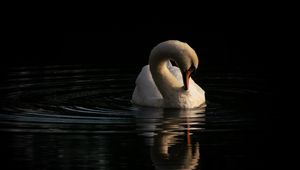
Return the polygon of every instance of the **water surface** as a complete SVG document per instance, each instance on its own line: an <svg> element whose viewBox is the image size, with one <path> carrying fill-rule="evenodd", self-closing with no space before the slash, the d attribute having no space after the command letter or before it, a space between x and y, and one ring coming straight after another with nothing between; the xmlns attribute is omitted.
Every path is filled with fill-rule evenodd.
<svg viewBox="0 0 300 170"><path fill-rule="evenodd" d="M262 150L264 143L264 131L261 124L265 119L265 109L264 101L266 93L268 75L239 72L235 73L203 70L192 78L206 91L207 105L205 109L182 110L139 107L131 104L130 100L134 87L135 79L140 70L133 68L100 68L95 66L79 65L61 65L63 66L17 67L11 68L6 72L0 87L0 100L1 104L0 117L1 155L4 159L3 167L10 169L128 169L221 169L256 169L263 167Z"/></svg>

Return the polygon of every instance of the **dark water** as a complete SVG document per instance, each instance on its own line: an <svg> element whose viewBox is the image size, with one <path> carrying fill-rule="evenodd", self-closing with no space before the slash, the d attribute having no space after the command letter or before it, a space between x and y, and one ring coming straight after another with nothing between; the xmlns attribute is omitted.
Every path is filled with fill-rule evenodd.
<svg viewBox="0 0 300 170"><path fill-rule="evenodd" d="M69 65L67 66L20 67L11 68L7 71L0 86L0 94L1 108L0 115L1 157L4 169L166 169L200 169L204 170L227 169L260 169L265 167L264 157L268 155L264 151L266 136L267 126L264 122L267 116L266 97L270 94L266 93L268 75L239 72L232 73L213 71L201 71L193 79L206 91L207 105L205 109L182 110L145 108L132 105L130 100L134 87L135 79L140 70L135 68L121 68L103 69L93 66Z"/></svg>

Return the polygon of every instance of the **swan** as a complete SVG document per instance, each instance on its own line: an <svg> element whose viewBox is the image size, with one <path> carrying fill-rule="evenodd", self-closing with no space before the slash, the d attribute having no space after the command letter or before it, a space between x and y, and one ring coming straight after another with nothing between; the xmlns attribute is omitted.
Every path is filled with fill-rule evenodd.
<svg viewBox="0 0 300 170"><path fill-rule="evenodd" d="M143 67L135 82L136 85L133 93L131 102L138 105L151 107L172 108L187 108L205 107L205 91L192 80L191 74L198 66L198 58L196 53L187 43L176 40L169 40L160 43L153 48L149 57L149 64ZM172 65L170 60L174 61L178 67Z"/></svg>

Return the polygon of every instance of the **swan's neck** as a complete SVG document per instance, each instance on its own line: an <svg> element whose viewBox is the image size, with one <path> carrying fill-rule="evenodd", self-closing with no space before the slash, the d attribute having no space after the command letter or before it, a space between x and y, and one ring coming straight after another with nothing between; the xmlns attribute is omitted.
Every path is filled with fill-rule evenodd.
<svg viewBox="0 0 300 170"><path fill-rule="evenodd" d="M181 89L182 89L183 83L180 83L170 71L168 67L168 63L170 58L161 56L151 56L149 61L150 69L153 79L158 89L162 95L165 100L172 99L176 98L176 96L180 88Z"/></svg>

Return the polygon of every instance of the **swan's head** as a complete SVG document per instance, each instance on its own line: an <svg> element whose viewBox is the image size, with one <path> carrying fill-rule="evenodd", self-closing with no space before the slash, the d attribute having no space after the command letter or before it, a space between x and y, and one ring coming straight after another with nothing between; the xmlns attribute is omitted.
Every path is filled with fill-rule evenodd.
<svg viewBox="0 0 300 170"><path fill-rule="evenodd" d="M196 52L186 43L182 43L182 47L183 48L179 49L178 57L177 61L175 61L180 69L183 77L184 89L187 90L189 89L189 80L191 76L191 75L198 67L198 58Z"/></svg>
<svg viewBox="0 0 300 170"><path fill-rule="evenodd" d="M166 43L170 43L170 49L172 52L173 57L171 57L175 62L180 69L183 77L184 89L187 90L189 89L189 80L191 76L191 73L195 71L197 69L198 65L198 58L196 52L186 43L175 40L169 40L171 41L166 41Z"/></svg>
<svg viewBox="0 0 300 170"><path fill-rule="evenodd" d="M163 42L159 44L155 47L153 49L151 52L150 59L150 63L154 64L160 60L162 59L169 60L173 60L180 69L183 77L184 90L188 90L189 86L189 80L191 76L191 73L197 69L198 65L198 58L196 53L187 43L176 40L169 40Z"/></svg>

